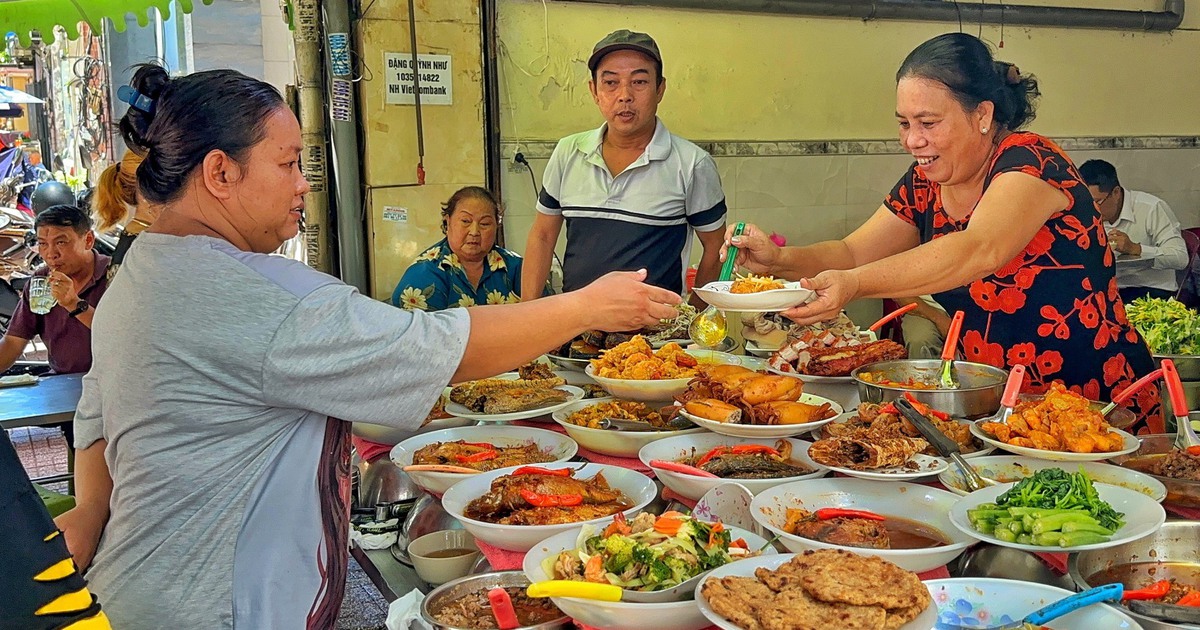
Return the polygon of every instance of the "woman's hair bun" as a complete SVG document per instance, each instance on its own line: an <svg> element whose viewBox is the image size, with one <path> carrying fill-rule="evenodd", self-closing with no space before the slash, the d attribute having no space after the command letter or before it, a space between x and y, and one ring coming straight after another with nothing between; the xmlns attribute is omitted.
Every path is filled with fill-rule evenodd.
<svg viewBox="0 0 1200 630"><path fill-rule="evenodd" d="M119 128L123 138L128 146L139 153L144 153L151 148L146 140L147 132L154 119L155 107L151 106L147 112L141 108L130 106L119 122ZM140 95L152 103L156 102L172 80L164 67L154 64L142 64L137 67L129 85Z"/></svg>

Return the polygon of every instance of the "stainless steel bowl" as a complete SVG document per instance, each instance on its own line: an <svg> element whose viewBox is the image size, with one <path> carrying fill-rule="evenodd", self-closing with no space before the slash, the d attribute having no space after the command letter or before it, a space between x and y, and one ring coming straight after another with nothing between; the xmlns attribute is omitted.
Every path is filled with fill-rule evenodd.
<svg viewBox="0 0 1200 630"><path fill-rule="evenodd" d="M880 362L860 367L851 373L863 402L884 403L894 400L909 392L919 401L957 418L975 419L992 415L999 409L1008 372L990 365L960 361L954 362L961 387L957 389L918 389L869 383L858 376L865 371L880 374L889 381L903 382L911 379L926 382L937 383L941 359L910 359Z"/></svg>
<svg viewBox="0 0 1200 630"><path fill-rule="evenodd" d="M1148 474L1163 483L1167 490L1167 496L1164 503L1193 508L1200 508L1200 481L1177 479L1150 474L1145 468L1146 465L1174 449L1175 434L1140 435L1141 445L1138 450L1131 454L1115 457L1110 460L1120 466ZM1191 419L1200 420L1200 414L1193 414ZM1196 539L1196 544L1200 546L1200 539Z"/></svg>
<svg viewBox="0 0 1200 630"><path fill-rule="evenodd" d="M1077 587L1082 590L1105 583L1099 580L1116 579L1129 588L1139 588L1166 577L1164 569L1169 565L1184 565L1194 571L1200 569L1200 522L1171 520L1167 522L1155 533L1148 537L1111 548L1073 553L1069 558L1069 574ZM1180 628L1199 628L1191 625L1177 625L1126 610L1132 616L1147 630L1170 630Z"/></svg>
<svg viewBox="0 0 1200 630"><path fill-rule="evenodd" d="M467 576L451 581L435 589L426 596L421 605L422 618L436 630L470 630L440 623L432 616L431 611L440 609L446 602L454 600L475 592L486 591L496 587L524 587L531 584L522 571L506 571ZM569 617L564 616L549 622L531 626L521 626L516 630L552 630L573 628L573 624Z"/></svg>
<svg viewBox="0 0 1200 630"><path fill-rule="evenodd" d="M1200 409L1200 381L1185 381L1182 383L1187 406L1192 411ZM1165 386L1160 384L1160 395L1164 417L1170 419L1174 414L1173 406Z"/></svg>
<svg viewBox="0 0 1200 630"><path fill-rule="evenodd" d="M1182 381L1200 381L1200 355L1166 355L1154 354L1153 358L1156 364L1161 362L1162 359L1171 359L1175 364Z"/></svg>

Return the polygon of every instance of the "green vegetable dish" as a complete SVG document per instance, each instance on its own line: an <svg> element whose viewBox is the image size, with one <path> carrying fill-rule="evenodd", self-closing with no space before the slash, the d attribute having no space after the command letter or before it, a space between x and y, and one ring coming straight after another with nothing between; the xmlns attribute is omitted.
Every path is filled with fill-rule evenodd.
<svg viewBox="0 0 1200 630"><path fill-rule="evenodd" d="M973 529L1005 542L1039 546L1071 547L1105 542L1124 525L1123 514L1114 510L1109 504L1101 500L1092 482L1083 471L1071 474L1057 468L1040 470L1031 477L1023 479L998 497L995 503L982 504L966 512Z"/></svg>
<svg viewBox="0 0 1200 630"><path fill-rule="evenodd" d="M623 514L618 514L612 523L601 532L589 524L582 529L575 549L543 560L543 569L556 579L605 583L636 591L656 591L668 589L710 570L751 554L744 540L731 541L730 532L720 523L706 523L676 512L668 512L659 517L643 512L627 523Z"/></svg>
<svg viewBox="0 0 1200 630"><path fill-rule="evenodd" d="M1129 320L1143 337L1154 354L1165 355L1200 355L1200 313L1187 308L1184 304L1173 299L1147 298L1139 298L1126 305L1126 312Z"/></svg>

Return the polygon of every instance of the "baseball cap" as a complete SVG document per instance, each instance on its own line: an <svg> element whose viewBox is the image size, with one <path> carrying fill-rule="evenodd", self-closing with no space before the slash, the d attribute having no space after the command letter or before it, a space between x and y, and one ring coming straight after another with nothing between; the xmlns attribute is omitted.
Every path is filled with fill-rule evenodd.
<svg viewBox="0 0 1200 630"><path fill-rule="evenodd" d="M593 52L588 61L589 70L594 71L602 58L609 53L621 50L634 50L646 54L661 65L662 59L657 43L648 34L623 29L612 32L595 45Z"/></svg>

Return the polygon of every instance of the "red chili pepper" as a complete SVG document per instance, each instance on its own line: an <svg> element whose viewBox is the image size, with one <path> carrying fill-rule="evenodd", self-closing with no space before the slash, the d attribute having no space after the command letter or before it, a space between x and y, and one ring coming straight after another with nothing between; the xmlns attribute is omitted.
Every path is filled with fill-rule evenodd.
<svg viewBox="0 0 1200 630"><path fill-rule="evenodd" d="M1122 596L1122 600L1152 600L1161 598L1167 594L1172 586L1169 580L1161 580L1143 588L1135 590L1126 590Z"/></svg>
<svg viewBox="0 0 1200 630"><path fill-rule="evenodd" d="M885 521L886 517L872 512L861 510L837 508L820 508L814 513L818 520L828 520L836 518L857 518L876 521Z"/></svg>
<svg viewBox="0 0 1200 630"><path fill-rule="evenodd" d="M582 504L584 497L580 494L542 494L523 488L520 492L522 497L530 504L536 507L568 507Z"/></svg>
<svg viewBox="0 0 1200 630"><path fill-rule="evenodd" d="M465 463L476 463L492 459L498 457L498 451L494 450L487 451L482 451L469 455L456 455L455 459L460 462Z"/></svg>
<svg viewBox="0 0 1200 630"><path fill-rule="evenodd" d="M1200 607L1200 591L1191 591L1178 600L1174 605L1194 607Z"/></svg>
<svg viewBox="0 0 1200 630"><path fill-rule="evenodd" d="M743 537L735 540L730 543L730 547L736 547L748 550L748 544Z"/></svg>
<svg viewBox="0 0 1200 630"><path fill-rule="evenodd" d="M492 444L487 443L466 442L464 441L459 443L465 446L470 446L480 448L487 450L496 450L496 446Z"/></svg>
<svg viewBox="0 0 1200 630"><path fill-rule="evenodd" d="M904 392L904 396L913 406L916 410L924 415L929 416L931 415L941 420L949 420L949 414L941 411L935 410L923 403L917 400L911 392Z"/></svg>
<svg viewBox="0 0 1200 630"><path fill-rule="evenodd" d="M700 458L694 466L697 468L701 468L705 464L717 457L728 452L730 447L724 446L719 446L712 449Z"/></svg>
<svg viewBox="0 0 1200 630"><path fill-rule="evenodd" d="M765 445L749 444L740 444L732 447L731 452L735 454L744 454L759 453L776 456L780 455L779 451L774 448Z"/></svg>
<svg viewBox="0 0 1200 630"><path fill-rule="evenodd" d="M1186 448L1186 452L1191 455L1200 456L1200 445L1193 445L1195 446L1190 446Z"/></svg>
<svg viewBox="0 0 1200 630"><path fill-rule="evenodd" d="M512 476L529 475L535 474L564 477L569 477L572 471L568 468L556 469L549 469L533 466L522 466L513 471Z"/></svg>

